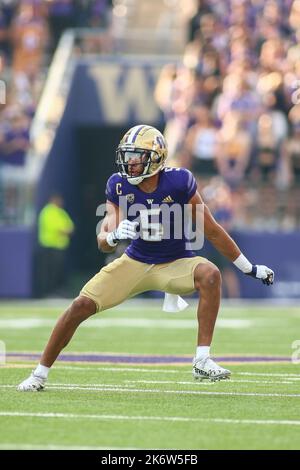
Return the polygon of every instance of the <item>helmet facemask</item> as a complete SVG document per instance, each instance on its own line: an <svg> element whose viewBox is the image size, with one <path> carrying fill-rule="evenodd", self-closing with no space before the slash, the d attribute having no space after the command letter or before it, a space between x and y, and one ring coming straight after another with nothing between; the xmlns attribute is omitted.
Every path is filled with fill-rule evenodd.
<svg viewBox="0 0 300 470"><path fill-rule="evenodd" d="M131 147L124 145L120 145L117 150L116 155L117 155L116 162L118 166L119 172L128 182L134 185L140 184L144 179L154 175L163 168L160 164L161 158L157 152L152 150Z"/></svg>

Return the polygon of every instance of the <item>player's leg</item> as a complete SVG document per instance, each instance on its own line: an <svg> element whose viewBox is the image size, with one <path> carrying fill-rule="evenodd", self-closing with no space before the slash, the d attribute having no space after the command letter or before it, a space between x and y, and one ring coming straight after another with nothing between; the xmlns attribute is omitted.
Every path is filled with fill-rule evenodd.
<svg viewBox="0 0 300 470"><path fill-rule="evenodd" d="M221 293L221 278L219 270L215 265L204 258L198 256L196 257L179 259L175 261L161 265L156 265L152 272L152 288L173 294L186 295L198 290L200 297L197 311L198 323L198 338L196 355L193 366L193 373L196 378L208 378L212 380L216 380L229 377L230 372L217 365L209 356L211 343L215 324L219 308Z"/></svg>
<svg viewBox="0 0 300 470"><path fill-rule="evenodd" d="M52 333L41 358L40 363L30 377L21 383L18 387L18 391L38 391L44 388L48 373L50 368L63 348L65 348L71 339L79 325L85 320L98 311L107 309L119 304L129 297L132 290L139 281L143 277L143 273L147 271L149 265L132 260L128 256L124 255L103 268L84 286L79 296L74 300L70 306L59 319Z"/></svg>
<svg viewBox="0 0 300 470"><path fill-rule="evenodd" d="M97 309L97 307L94 301L84 296L78 296L72 303L59 319L54 328L42 355L38 366L26 380L19 384L16 390L23 391L39 391L44 389L46 383L49 370L57 358L60 353L67 345L73 336L76 330L81 323L95 313Z"/></svg>
<svg viewBox="0 0 300 470"><path fill-rule="evenodd" d="M198 330L198 346L210 346L212 339L215 323L219 308L221 293L221 276L217 267L206 259L201 257L186 258L180 259L173 262L155 266L152 275L153 280L157 283L151 287L170 293L182 295L191 293L197 290L200 295L199 303L197 313L199 327Z"/></svg>
<svg viewBox="0 0 300 470"><path fill-rule="evenodd" d="M40 362L44 367L50 368L53 364L61 351L66 347L80 324L92 315L96 313L97 307L94 301L84 296L78 296L58 320L53 330L42 356Z"/></svg>
<svg viewBox="0 0 300 470"><path fill-rule="evenodd" d="M212 263L199 263L194 270L194 282L195 288L199 293L199 302L197 311L198 327L198 338L196 354L193 365L193 374L196 379L205 379L216 380L227 379L230 375L230 371L221 367L210 358L210 347L213 336L215 324L219 310L221 295L221 275L219 269Z"/></svg>
<svg viewBox="0 0 300 470"><path fill-rule="evenodd" d="M197 311L198 327L198 346L210 346L212 341L215 324L219 309L221 296L221 275L219 270L213 263L210 262L206 263L199 263L194 270L194 282L195 288L199 293L200 297Z"/></svg>

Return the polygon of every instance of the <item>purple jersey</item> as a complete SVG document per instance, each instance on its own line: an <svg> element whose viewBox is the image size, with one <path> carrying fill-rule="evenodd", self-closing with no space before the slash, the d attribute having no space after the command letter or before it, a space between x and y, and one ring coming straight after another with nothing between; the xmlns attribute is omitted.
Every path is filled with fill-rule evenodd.
<svg viewBox="0 0 300 470"><path fill-rule="evenodd" d="M132 241L126 250L126 254L133 259L150 264L158 264L176 260L176 259L196 256L189 246L187 231L188 220L184 215L184 207L195 193L197 188L195 178L189 170L181 168L165 168L159 174L159 180L157 188L151 193L144 192L137 186L131 184L118 173L113 174L107 182L106 191L107 200L120 207L125 203L127 204L127 212L124 217L131 221L135 220L139 222L139 228L140 236ZM169 216L164 216L169 212Z"/></svg>

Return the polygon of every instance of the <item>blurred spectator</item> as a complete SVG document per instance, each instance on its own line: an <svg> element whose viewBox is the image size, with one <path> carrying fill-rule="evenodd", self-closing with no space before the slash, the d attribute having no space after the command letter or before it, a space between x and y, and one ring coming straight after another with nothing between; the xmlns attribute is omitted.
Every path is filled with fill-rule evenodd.
<svg viewBox="0 0 300 470"><path fill-rule="evenodd" d="M0 53L4 55L6 61L9 61L12 53L12 45L10 39L10 28L14 13L15 13L18 1L14 0L3 2L0 3Z"/></svg>
<svg viewBox="0 0 300 470"><path fill-rule="evenodd" d="M113 4L113 0L90 0L90 14L89 27L100 27L104 28L108 26L111 20L111 11Z"/></svg>
<svg viewBox="0 0 300 470"><path fill-rule="evenodd" d="M172 104L173 98L174 82L177 76L177 70L176 66L172 64L169 64L163 67L159 78L156 85L155 92L155 98L159 106L163 112L166 121L171 117L172 113Z"/></svg>
<svg viewBox="0 0 300 470"><path fill-rule="evenodd" d="M24 164L26 152L29 146L29 122L28 118L25 113L21 110L14 110L11 116L8 116L10 121L5 121L8 125L4 134L4 138L2 144L2 153L1 158L2 162L11 165L22 165Z"/></svg>
<svg viewBox="0 0 300 470"><path fill-rule="evenodd" d="M223 83L223 91L218 100L217 112L217 116L221 121L224 120L226 113L231 110L239 112L240 121L246 123L249 131L254 133L255 123L261 109L260 104L260 99L258 95L252 91L250 86L242 75L235 74L231 74L226 76Z"/></svg>
<svg viewBox="0 0 300 470"><path fill-rule="evenodd" d="M188 40L189 42L194 40L200 28L200 21L203 15L210 14L212 10L209 4L210 3L205 0L197 0L197 9L195 15L190 19L188 27Z"/></svg>
<svg viewBox="0 0 300 470"><path fill-rule="evenodd" d="M194 172L204 177L214 176L217 173L215 159L216 155L217 137L217 130L213 124L209 109L204 106L196 106L193 110L192 116L195 120L195 124L189 129L185 142L185 160L181 163L188 168L189 168Z"/></svg>
<svg viewBox="0 0 300 470"><path fill-rule="evenodd" d="M290 137L284 142L283 149L283 157L286 163L288 171L288 180L289 182L299 186L300 184L300 121L292 123L291 133Z"/></svg>
<svg viewBox="0 0 300 470"><path fill-rule="evenodd" d="M10 71L8 66L7 65L7 60L4 54L0 52L0 72L1 80L3 80L5 84L6 87L11 77ZM5 99L3 100L1 95L1 99L0 112L3 107L3 106Z"/></svg>
<svg viewBox="0 0 300 470"><path fill-rule="evenodd" d="M222 128L219 131L218 136L216 156L216 162L218 171L228 185L233 189L237 188L244 179L246 170L248 166L250 157L251 145L249 134L244 130L241 118L241 114L235 111L228 111L224 117Z"/></svg>
<svg viewBox="0 0 300 470"><path fill-rule="evenodd" d="M17 14L13 22L11 31L13 48L13 71L16 73L21 73L30 77L35 77L39 71L42 64L43 55L47 40L47 32L46 23L43 17L37 16L35 14L34 6L29 3L21 3Z"/></svg>
<svg viewBox="0 0 300 470"><path fill-rule="evenodd" d="M279 170L280 166L280 161L279 163L281 146L288 133L288 126L286 117L282 111L276 109L276 98L274 94L269 93L263 96L263 103L265 106L265 112L259 117L257 129L256 144L254 147L257 171L258 169L257 175L264 181L270 180L275 178L275 172Z"/></svg>
<svg viewBox="0 0 300 470"><path fill-rule="evenodd" d="M59 40L63 32L67 29L75 26L75 2L72 0L51 0L49 3L48 18L52 41L52 50L53 52L56 48Z"/></svg>
<svg viewBox="0 0 300 470"><path fill-rule="evenodd" d="M296 30L299 29L300 19L300 2L299 0L295 0L292 2L288 2L292 4L291 5L289 19L289 23L292 29Z"/></svg>
<svg viewBox="0 0 300 470"><path fill-rule="evenodd" d="M274 176L274 172L276 168L278 157L278 148L276 140L273 133L271 117L266 114L260 116L258 122L257 139L256 156L256 160L257 168L259 175L260 179L264 181L270 180L271 177Z"/></svg>
<svg viewBox="0 0 300 470"><path fill-rule="evenodd" d="M9 50L8 31L8 27L6 19L3 13L4 12L0 10L0 51L1 53L6 55L7 57L9 54Z"/></svg>
<svg viewBox="0 0 300 470"><path fill-rule="evenodd" d="M169 154L170 159L176 158L177 154L181 148L189 122L188 108L192 102L194 77L193 73L189 70L182 67L175 70L173 67L163 69L162 75L157 84L155 93L158 103L165 114L167 120L167 124L165 130L166 137L168 142Z"/></svg>
<svg viewBox="0 0 300 470"><path fill-rule="evenodd" d="M89 26L89 23L91 14L91 10L92 2L89 0L73 0L74 6L74 14L75 26L78 27L85 27Z"/></svg>
<svg viewBox="0 0 300 470"><path fill-rule="evenodd" d="M36 261L36 294L41 297L55 292L56 289L62 286L65 278L65 255L70 243L70 239L74 229L74 225L69 215L63 208L63 198L58 194L54 194L46 205L41 211L38 218L38 236L39 248Z"/></svg>

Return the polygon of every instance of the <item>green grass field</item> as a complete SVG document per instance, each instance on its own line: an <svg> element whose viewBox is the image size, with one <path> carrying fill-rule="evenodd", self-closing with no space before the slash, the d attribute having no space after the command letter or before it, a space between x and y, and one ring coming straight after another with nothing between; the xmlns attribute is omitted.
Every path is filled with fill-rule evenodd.
<svg viewBox="0 0 300 470"><path fill-rule="evenodd" d="M193 357L196 337L195 309L191 308L180 314L165 314L156 302L138 303L126 303L122 307L105 312L83 324L64 353L73 354L111 354L116 357L105 363L81 362L57 362L50 375L47 390L39 393L19 393L14 387L29 374L35 362L25 357L12 356L13 353L40 353L61 310L48 304L30 304L17 302L0 304L0 340L5 343L8 355L6 365L0 366L0 407L0 449L57 449L62 448L137 449L300 449L300 366L291 362L292 343L300 338L300 309L295 307L226 306L221 309L215 334L212 352L214 356L244 356L244 362L230 364L225 360L220 362L233 371L232 380L216 383L201 383L193 381L190 361L179 364L166 361L159 363L145 363L149 355ZM247 357L269 357L286 357L286 362L246 362ZM121 363L122 355L134 355L140 358L140 363Z"/></svg>

